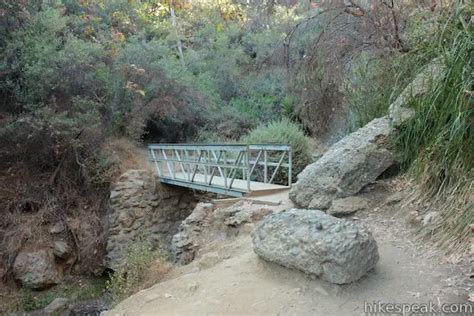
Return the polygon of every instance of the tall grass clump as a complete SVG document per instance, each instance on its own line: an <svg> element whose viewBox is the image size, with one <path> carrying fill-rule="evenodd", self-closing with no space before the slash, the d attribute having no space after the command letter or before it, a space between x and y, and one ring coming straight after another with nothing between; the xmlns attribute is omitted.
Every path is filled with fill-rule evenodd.
<svg viewBox="0 0 474 316"><path fill-rule="evenodd" d="M272 121L266 125L258 127L253 130L247 135L243 136L240 140L241 143L255 144L264 143L272 143L287 144L291 145L292 151L293 170L292 174L294 179L296 179L296 175L302 171L307 164L311 163L312 159L310 143L310 138L305 135L304 132L300 126L286 118L282 118L281 120Z"/></svg>
<svg viewBox="0 0 474 316"><path fill-rule="evenodd" d="M432 78L431 87L428 93L411 99L410 105L416 112L415 117L402 125L396 140L403 166L413 174L425 190L426 200L432 205L440 209L440 217L434 230L430 232L438 241L452 249L454 244L459 246L469 237L470 231L469 227L474 221L472 192L474 160L473 121L473 49L474 45L473 26L469 19L474 10L472 4L465 7L456 6L452 12L440 26L438 38L429 46L419 48L415 53L435 56L446 65L445 75L438 78Z"/></svg>

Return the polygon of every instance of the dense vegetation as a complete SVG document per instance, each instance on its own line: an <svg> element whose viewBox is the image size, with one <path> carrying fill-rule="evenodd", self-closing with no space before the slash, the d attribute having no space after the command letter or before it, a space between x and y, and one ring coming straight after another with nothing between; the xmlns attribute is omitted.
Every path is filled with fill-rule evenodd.
<svg viewBox="0 0 474 316"><path fill-rule="evenodd" d="M253 143L257 144L262 143L287 143L291 144L294 157L292 161L293 171L293 179L303 170L305 166L312 162L312 154L310 146L311 141L303 132L299 126L286 118L284 118L278 121L273 121L266 125L257 128L253 130L248 134L244 136L239 140L243 143ZM285 184L287 180L286 174L280 176L283 178L279 181L281 179L276 178L276 183L280 182Z"/></svg>
<svg viewBox="0 0 474 316"><path fill-rule="evenodd" d="M110 181L123 170L124 160L134 160L130 143L202 141L291 142L298 156L296 172L312 160L309 136L330 144L373 119L387 114L388 107L415 76L436 58L448 68L446 77L434 78L429 93L412 99L410 104L418 114L400 128L400 133L394 141L400 155L401 166L419 179L428 200L443 204L446 209L435 235L448 244L467 239L472 221L472 164L474 160L472 55L474 5L466 1L295 1L252 1L64 0L35 1L8 0L0 2L0 211L1 263L7 272L18 250L28 244L41 242L45 225L60 218L66 218L78 252L77 272L94 273L100 269L101 254L105 251L100 220L104 213Z"/></svg>
<svg viewBox="0 0 474 316"><path fill-rule="evenodd" d="M443 22L429 29L425 26L421 29L431 35L434 40L420 43L415 53L408 54L414 61L436 59L435 63L440 63L446 67L445 76L432 78L429 91L425 95L412 98L409 105L416 111L415 117L402 125L396 140L402 166L409 168L411 172L426 189L425 198L430 208L443 210L436 230L427 233L433 234L451 251L463 248L471 233L470 226L474 221L472 193L474 163L473 96L473 55L474 39L472 20L470 26L466 22L466 18L474 14L474 7L471 2L471 6L464 11L457 9L444 17Z"/></svg>

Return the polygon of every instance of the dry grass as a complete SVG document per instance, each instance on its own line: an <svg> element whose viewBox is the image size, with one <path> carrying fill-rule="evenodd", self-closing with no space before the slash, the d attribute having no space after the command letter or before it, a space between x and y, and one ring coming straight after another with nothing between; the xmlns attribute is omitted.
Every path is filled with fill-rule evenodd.
<svg viewBox="0 0 474 316"><path fill-rule="evenodd" d="M20 296L18 291L10 284L6 284L4 281L0 280L0 314L4 315L5 314L10 310L12 306L16 306L19 304L20 300Z"/></svg>
<svg viewBox="0 0 474 316"><path fill-rule="evenodd" d="M466 179L459 182L453 187L434 195L428 191L421 196L421 200L427 205L427 210L434 210L438 211L440 215L435 222L432 231L421 230L423 234L428 235L433 238L438 245L449 253L454 254L464 254L469 251L472 234L472 225L474 222L474 195L472 195L474 183L470 180Z"/></svg>
<svg viewBox="0 0 474 316"><path fill-rule="evenodd" d="M111 304L115 305L126 298L141 290L151 286L156 283L162 280L172 267L171 263L167 262L168 253L164 248L158 247L153 247L147 236L143 235L132 244L128 246L119 263L114 267L114 271L107 283L107 288L109 292L109 299Z"/></svg>
<svg viewBox="0 0 474 316"><path fill-rule="evenodd" d="M430 190L427 186L407 177L399 177L395 185L396 191L409 190L409 193L401 204L402 208L408 211L416 211L422 218L429 212L436 212L440 215L434 218L432 223L426 226L421 223L417 230L417 233L421 239L427 239L439 246L445 253L453 257L462 257L469 253L473 238L474 209L473 182L468 176L462 181L458 182L455 186L438 191Z"/></svg>
<svg viewBox="0 0 474 316"><path fill-rule="evenodd" d="M148 167L146 148L142 145L125 138L111 138L105 142L102 149L103 153L107 158L107 159L112 166L107 172L107 177L112 181L116 179L127 170L132 169L147 169Z"/></svg>

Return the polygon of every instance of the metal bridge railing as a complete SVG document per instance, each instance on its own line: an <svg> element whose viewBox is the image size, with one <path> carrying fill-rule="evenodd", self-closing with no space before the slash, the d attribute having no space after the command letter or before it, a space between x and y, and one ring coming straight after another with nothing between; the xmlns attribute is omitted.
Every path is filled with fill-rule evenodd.
<svg viewBox="0 0 474 316"><path fill-rule="evenodd" d="M236 193L249 192L253 190L271 188L277 179L280 185L291 186L292 180L292 154L290 145L270 144L253 144L249 145L241 144L150 144L148 148L150 155L150 159L154 165L158 175L163 182L221 193Z"/></svg>

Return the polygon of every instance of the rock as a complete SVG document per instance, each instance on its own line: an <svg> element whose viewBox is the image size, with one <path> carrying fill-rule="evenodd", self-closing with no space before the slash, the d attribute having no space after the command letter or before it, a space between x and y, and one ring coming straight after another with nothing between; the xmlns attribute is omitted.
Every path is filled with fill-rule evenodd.
<svg viewBox="0 0 474 316"><path fill-rule="evenodd" d="M120 223L123 228L130 228L133 224L135 220L136 219L132 216L131 212L129 212L123 211L125 212L121 212L118 218L118 222Z"/></svg>
<svg viewBox="0 0 474 316"><path fill-rule="evenodd" d="M62 276L54 261L53 255L50 251L44 250L38 250L29 252L25 251L19 253L16 258L13 265L13 272L15 279L20 281L24 287L35 289L44 289L61 282Z"/></svg>
<svg viewBox="0 0 474 316"><path fill-rule="evenodd" d="M112 200L118 198L121 194L120 190L116 189L111 191L109 199Z"/></svg>
<svg viewBox="0 0 474 316"><path fill-rule="evenodd" d="M438 212L434 211L428 211L423 217L422 223L424 227L429 227L434 225L439 218L440 216Z"/></svg>
<svg viewBox="0 0 474 316"><path fill-rule="evenodd" d="M357 225L353 222L336 218L317 210L293 209L285 212L269 215L261 222L252 235L253 244L255 253L267 261L274 262L286 267L296 269L321 278L332 283L341 284L349 283L358 280L374 268L379 258L377 245L371 233L366 227Z"/></svg>
<svg viewBox="0 0 474 316"><path fill-rule="evenodd" d="M335 199L347 197L357 193L368 184L372 182L389 167L394 164L394 155L389 149L388 137L392 130L387 117L383 117L374 120L355 132L345 137L334 145L317 161L309 165L298 175L298 179L290 191L290 198L299 206L308 208L327 209L331 206L331 202Z"/></svg>
<svg viewBox="0 0 474 316"><path fill-rule="evenodd" d="M198 264L199 268L203 270L212 267L216 265L224 259L216 252L208 252L203 255L199 260Z"/></svg>
<svg viewBox="0 0 474 316"><path fill-rule="evenodd" d="M404 191L399 191L401 192L396 192L386 198L385 203L387 205L393 205L397 203L398 203L404 199L406 194L405 193Z"/></svg>
<svg viewBox="0 0 474 316"><path fill-rule="evenodd" d="M44 307L44 312L48 315L54 314L59 315L64 315L68 308L69 300L65 298L55 298L45 309Z"/></svg>
<svg viewBox="0 0 474 316"><path fill-rule="evenodd" d="M60 315L101 315L105 311L106 311L108 307L106 303L103 298L101 299L93 299L75 302L71 302L68 309L67 313Z"/></svg>
<svg viewBox="0 0 474 316"><path fill-rule="evenodd" d="M218 219L222 219L225 225L236 227L246 223L249 223L261 220L263 217L272 212L272 210L264 206L252 203L252 201L247 201L243 200L236 203L228 207L216 209L213 215Z"/></svg>
<svg viewBox="0 0 474 316"><path fill-rule="evenodd" d="M437 59L430 64L421 72L414 79L402 92L395 101L389 107L389 119L393 127L399 127L404 122L414 116L415 112L413 109L407 107L411 99L424 94L428 92L431 87L432 80L442 77L446 72L446 67Z"/></svg>
<svg viewBox="0 0 474 316"><path fill-rule="evenodd" d="M65 241L59 240L54 242L53 254L57 257L63 259L64 259L68 258L71 254L71 248L69 244Z"/></svg>
<svg viewBox="0 0 474 316"><path fill-rule="evenodd" d="M392 103L389 107L389 115L391 123L393 127L398 127L404 122L408 120L413 117L416 113L414 109L405 107L400 105L395 105L398 103Z"/></svg>
<svg viewBox="0 0 474 316"><path fill-rule="evenodd" d="M185 220L186 224L196 223L200 223L206 219L209 214L214 208L214 207L212 203L198 203L195 207L193 211L191 213Z"/></svg>
<svg viewBox="0 0 474 316"><path fill-rule="evenodd" d="M199 236L203 228L207 227L214 207L212 203L198 203L190 215L184 220L183 220L178 229L178 233L173 236L171 244L171 250L174 260L183 264L187 264L194 260L199 242Z"/></svg>
<svg viewBox="0 0 474 316"><path fill-rule="evenodd" d="M329 214L337 217L342 216L348 215L367 208L369 204L367 199L355 196L334 200L331 207L327 212Z"/></svg>
<svg viewBox="0 0 474 316"><path fill-rule="evenodd" d="M50 233L53 234L59 234L65 231L66 230L65 226L62 222L58 222L56 223L50 227Z"/></svg>

